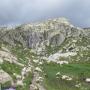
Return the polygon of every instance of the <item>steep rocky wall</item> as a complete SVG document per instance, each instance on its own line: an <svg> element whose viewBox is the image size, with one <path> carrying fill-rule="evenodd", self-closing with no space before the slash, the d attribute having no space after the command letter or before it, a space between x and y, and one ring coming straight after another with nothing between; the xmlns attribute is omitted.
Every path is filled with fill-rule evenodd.
<svg viewBox="0 0 90 90"><path fill-rule="evenodd" d="M57 18L59 19L48 20L41 23L34 24L30 24L22 25L17 27L12 30L13 29L7 30L0 30L0 42L6 42L12 45L16 45L17 43L21 44L25 47L34 48L44 45L59 46L65 39L65 38L73 36L71 37L78 37L81 33L82 30L75 27L69 23L66 19L62 18Z"/></svg>

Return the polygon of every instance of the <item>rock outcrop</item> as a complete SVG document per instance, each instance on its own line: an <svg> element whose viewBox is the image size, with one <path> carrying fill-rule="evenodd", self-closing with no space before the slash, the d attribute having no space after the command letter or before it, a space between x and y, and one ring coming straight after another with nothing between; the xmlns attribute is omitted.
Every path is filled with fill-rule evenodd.
<svg viewBox="0 0 90 90"><path fill-rule="evenodd" d="M88 36L90 39L90 28L84 28L85 36Z"/></svg>
<svg viewBox="0 0 90 90"><path fill-rule="evenodd" d="M0 42L5 42L11 45L16 45L17 43L23 45L24 47L33 48L39 47L44 45L45 47L45 45L58 46L66 39L64 38L71 37L75 37L79 36L82 31L82 29L80 29L76 27L75 27L71 24L69 23L67 19L63 18L58 18L56 19L48 20L41 23L28 24L19 26L15 28L9 29L4 28L0 28Z"/></svg>
<svg viewBox="0 0 90 90"><path fill-rule="evenodd" d="M12 79L9 74L2 70L0 70L0 83L2 83L2 84L8 81L12 81Z"/></svg>

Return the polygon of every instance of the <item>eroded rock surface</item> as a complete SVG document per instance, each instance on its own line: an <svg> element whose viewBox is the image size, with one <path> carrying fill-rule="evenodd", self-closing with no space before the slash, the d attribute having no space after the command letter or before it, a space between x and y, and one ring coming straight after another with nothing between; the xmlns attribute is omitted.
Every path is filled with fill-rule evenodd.
<svg viewBox="0 0 90 90"><path fill-rule="evenodd" d="M12 79L9 74L5 72L2 70L0 70L0 83L2 83L2 84L8 81L12 81Z"/></svg>
<svg viewBox="0 0 90 90"><path fill-rule="evenodd" d="M79 36L82 31L82 29L74 27L73 25L69 23L67 19L63 18L56 18L58 19L48 20L41 23L31 24L22 25L17 27L12 30L13 29L3 30L1 28L0 33L0 42L3 42L1 41L9 43L10 45L14 45L15 47L16 43L18 43L24 46L25 47L34 48L39 47L45 45L59 46L65 39L66 37L70 37L70 36L74 37Z"/></svg>

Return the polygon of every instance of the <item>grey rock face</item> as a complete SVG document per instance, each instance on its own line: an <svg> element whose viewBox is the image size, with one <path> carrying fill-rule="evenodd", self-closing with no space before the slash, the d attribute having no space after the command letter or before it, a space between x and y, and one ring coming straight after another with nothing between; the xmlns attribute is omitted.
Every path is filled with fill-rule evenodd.
<svg viewBox="0 0 90 90"><path fill-rule="evenodd" d="M45 45L58 46L62 44L65 39L65 38L69 37L73 36L71 37L75 37L79 36L82 30L77 28L72 25L64 18L56 18L58 19L48 20L41 23L34 24L30 24L22 25L17 27L12 30L12 29L5 30L4 28L4 30L0 30L0 42L6 42L12 45L16 45L18 43L24 46L24 47L33 48L40 47L41 45Z"/></svg>
<svg viewBox="0 0 90 90"><path fill-rule="evenodd" d="M84 35L89 37L90 39L90 28L84 28Z"/></svg>

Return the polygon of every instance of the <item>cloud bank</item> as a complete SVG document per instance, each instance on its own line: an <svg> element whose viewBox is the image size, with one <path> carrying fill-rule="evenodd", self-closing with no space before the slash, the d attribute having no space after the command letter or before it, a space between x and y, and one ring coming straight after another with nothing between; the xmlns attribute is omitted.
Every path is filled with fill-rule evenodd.
<svg viewBox="0 0 90 90"><path fill-rule="evenodd" d="M45 20L49 18L64 17L68 18L74 25L84 27L89 27L90 25L90 14L89 10L90 12L89 6L90 8L90 0L1 0L0 3L0 25L4 25L15 24L13 25L19 24L32 22Z"/></svg>

